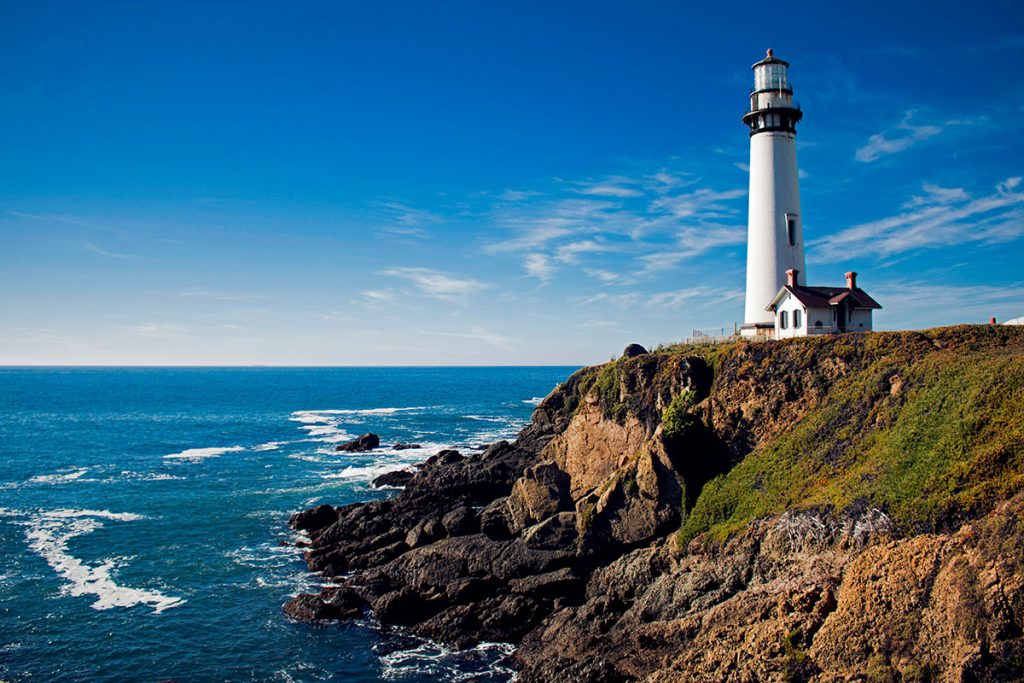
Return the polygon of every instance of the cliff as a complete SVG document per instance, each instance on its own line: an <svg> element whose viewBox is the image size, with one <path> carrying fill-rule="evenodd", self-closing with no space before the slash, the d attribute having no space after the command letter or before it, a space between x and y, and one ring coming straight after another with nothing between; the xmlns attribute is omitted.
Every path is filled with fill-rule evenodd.
<svg viewBox="0 0 1024 683"><path fill-rule="evenodd" d="M544 400L514 444L499 443L469 457L447 450L427 462L395 499L336 508L325 506L294 515L292 525L310 534L309 567L338 578L338 585L291 601L285 611L299 619L339 619L372 609L382 622L463 647L482 639L515 642L521 681L918 681L1011 680L1024 674L1024 329L968 326L917 332L847 335L714 347L673 347L579 371Z"/></svg>

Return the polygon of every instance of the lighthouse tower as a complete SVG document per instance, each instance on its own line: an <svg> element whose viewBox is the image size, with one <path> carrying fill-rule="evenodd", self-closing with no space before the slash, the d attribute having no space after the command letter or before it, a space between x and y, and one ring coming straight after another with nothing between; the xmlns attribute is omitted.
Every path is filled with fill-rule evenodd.
<svg viewBox="0 0 1024 683"><path fill-rule="evenodd" d="M765 58L753 65L754 85L750 95L750 106L743 119L750 129L748 236L745 313L741 334L746 337L772 336L774 329L774 312L766 309L787 280L786 271L793 269L806 276L796 156L796 125L803 115L794 99L792 87L788 80L788 62L776 58L770 48Z"/></svg>

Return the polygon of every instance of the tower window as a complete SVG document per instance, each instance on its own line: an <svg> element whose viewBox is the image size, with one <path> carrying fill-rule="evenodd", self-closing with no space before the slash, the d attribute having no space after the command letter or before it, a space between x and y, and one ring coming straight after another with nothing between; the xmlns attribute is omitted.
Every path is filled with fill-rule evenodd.
<svg viewBox="0 0 1024 683"><path fill-rule="evenodd" d="M787 240L789 246L795 246L796 230L796 222L794 218L787 216Z"/></svg>

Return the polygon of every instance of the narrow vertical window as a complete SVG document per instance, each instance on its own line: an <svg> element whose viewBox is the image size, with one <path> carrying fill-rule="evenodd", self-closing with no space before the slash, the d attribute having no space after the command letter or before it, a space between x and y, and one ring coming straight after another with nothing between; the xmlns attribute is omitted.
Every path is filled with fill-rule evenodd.
<svg viewBox="0 0 1024 683"><path fill-rule="evenodd" d="M802 315L800 309L794 310L793 315L793 326L795 330L801 328L802 320Z"/></svg>
<svg viewBox="0 0 1024 683"><path fill-rule="evenodd" d="M789 247L795 245L796 222L794 218L787 216L787 239Z"/></svg>
<svg viewBox="0 0 1024 683"><path fill-rule="evenodd" d="M779 323L780 329L788 329L788 311L781 311L779 314Z"/></svg>

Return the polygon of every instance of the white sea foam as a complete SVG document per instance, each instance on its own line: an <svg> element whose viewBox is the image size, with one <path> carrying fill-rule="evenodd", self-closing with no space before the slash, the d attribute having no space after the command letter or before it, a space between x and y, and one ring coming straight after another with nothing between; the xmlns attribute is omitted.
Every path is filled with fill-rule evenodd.
<svg viewBox="0 0 1024 683"><path fill-rule="evenodd" d="M404 462L386 463L361 466L350 466L339 472L335 473L325 474L323 478L329 480L338 479L342 479L362 481L370 481L381 475L386 473L404 470L412 470L409 464Z"/></svg>
<svg viewBox="0 0 1024 683"><path fill-rule="evenodd" d="M69 554L68 544L71 539L90 533L104 526L102 520L133 521L144 519L144 516L132 513L117 513L104 510L72 509L57 509L34 514L25 524L29 548L45 559L52 569L67 582L61 591L72 596L94 595L97 599L91 606L99 611L118 607L130 607L141 604L149 605L157 613L184 603L184 599L164 594L158 591L127 587L117 584L113 577L116 569L125 560L117 558L105 559L96 564L89 564Z"/></svg>
<svg viewBox="0 0 1024 683"><path fill-rule="evenodd" d="M232 446L228 447L212 447L188 449L178 453L169 454L162 457L165 459L181 459L185 460L196 461L208 458L217 457L225 453L244 451L245 449L241 446Z"/></svg>
<svg viewBox="0 0 1024 683"><path fill-rule="evenodd" d="M418 678L429 677L435 680L444 680L462 682L496 680L507 680L516 673L505 661L515 650L514 646L502 643L481 643L472 649L460 651L451 649L431 641L424 641L412 648L395 650L380 657L382 668L382 678L389 680L401 680L413 677ZM468 660L480 665L488 661L485 672L475 671L460 671L460 660Z"/></svg>
<svg viewBox="0 0 1024 683"><path fill-rule="evenodd" d="M462 418L477 421L482 421L496 423L503 423L507 422L507 418L495 416L469 415L466 415Z"/></svg>
<svg viewBox="0 0 1024 683"><path fill-rule="evenodd" d="M372 416L392 415L397 413L404 412L426 410L430 409L430 406L413 406L409 407L387 407L364 409L324 409L293 411L291 420L302 422L317 416L329 415Z"/></svg>
<svg viewBox="0 0 1024 683"><path fill-rule="evenodd" d="M258 445L252 448L253 451L262 452L267 451L278 450L281 446L291 442L283 441L272 441L262 444Z"/></svg>
<svg viewBox="0 0 1024 683"><path fill-rule="evenodd" d="M68 483L79 479L90 470L87 468L77 467L64 469L52 474L34 476L26 481L30 484L46 484L55 485Z"/></svg>
<svg viewBox="0 0 1024 683"><path fill-rule="evenodd" d="M544 397L533 397L528 399L523 400L522 403L536 406L540 404L544 399Z"/></svg>

